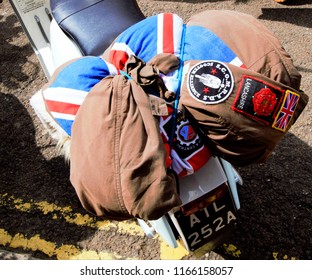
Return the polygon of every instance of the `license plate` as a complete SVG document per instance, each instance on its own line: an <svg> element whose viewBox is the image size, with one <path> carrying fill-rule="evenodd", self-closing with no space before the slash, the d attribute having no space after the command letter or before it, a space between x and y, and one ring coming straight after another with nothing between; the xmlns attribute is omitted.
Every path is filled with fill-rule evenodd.
<svg viewBox="0 0 312 280"><path fill-rule="evenodd" d="M183 241L187 243L187 246L190 251L194 251L205 245L210 250L212 250L220 244L232 231L236 218L236 210L232 200L231 194L227 185L223 183L221 186L199 198L199 199L183 206L182 208L173 214L184 236Z"/></svg>

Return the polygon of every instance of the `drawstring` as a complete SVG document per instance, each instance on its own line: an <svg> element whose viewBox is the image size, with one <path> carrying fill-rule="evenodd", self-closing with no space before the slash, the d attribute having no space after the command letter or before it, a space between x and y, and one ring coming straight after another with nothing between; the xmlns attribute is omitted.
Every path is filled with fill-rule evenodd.
<svg viewBox="0 0 312 280"><path fill-rule="evenodd" d="M180 61L178 73L178 86L177 91L175 95L174 105L172 119L171 133L169 137L169 144L171 150L172 148L173 142L176 128L177 122L178 107L180 96L180 90L182 83L183 68L184 62L183 57L184 59L184 50L185 40L186 26L187 25L183 24L182 36L181 41L181 46Z"/></svg>
<svg viewBox="0 0 312 280"><path fill-rule="evenodd" d="M132 80L132 77L127 73L121 70L119 71L121 75L125 76L128 80Z"/></svg>

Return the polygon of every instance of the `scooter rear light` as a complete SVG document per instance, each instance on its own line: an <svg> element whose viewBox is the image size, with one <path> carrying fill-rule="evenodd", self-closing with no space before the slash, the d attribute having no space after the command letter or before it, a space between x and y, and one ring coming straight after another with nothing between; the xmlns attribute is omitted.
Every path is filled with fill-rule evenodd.
<svg viewBox="0 0 312 280"><path fill-rule="evenodd" d="M187 216L207 207L220 199L227 193L225 192L229 192L229 188L227 184L225 183L224 183L219 186L211 191L196 199L182 206L181 209L183 212L183 214Z"/></svg>

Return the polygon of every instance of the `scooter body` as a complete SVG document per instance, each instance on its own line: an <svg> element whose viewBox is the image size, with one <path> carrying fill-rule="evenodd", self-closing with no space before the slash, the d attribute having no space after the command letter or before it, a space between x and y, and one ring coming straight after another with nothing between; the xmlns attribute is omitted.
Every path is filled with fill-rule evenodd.
<svg viewBox="0 0 312 280"><path fill-rule="evenodd" d="M9 0L38 58L48 80L57 67L74 58L78 58L87 55L100 55L114 40L118 35L128 27L145 18L135 0L131 1L117 0L89 0L79 1L69 0L65 1L55 0L34 0L30 1L22 0ZM235 225L236 215L240 207L237 185L242 185L242 180L240 176L230 163L218 157L212 157L207 164L193 174L179 179L179 188L182 206L172 210L156 221L145 221L138 219L138 222L148 237L153 237L158 233L171 247L177 247L179 242L189 251L211 251L228 237ZM44 118L37 112L39 118L44 122ZM96 24L101 29L92 29ZM80 44L80 42L87 42L87 44Z"/></svg>
<svg viewBox="0 0 312 280"><path fill-rule="evenodd" d="M128 1L122 0L87 0L81 1L69 0L65 1L61 0L34 0L30 1L22 0L9 0L36 54L47 78L49 79L57 67L72 59L88 55L100 55L113 41L120 33L130 26L145 18L135 0Z"/></svg>

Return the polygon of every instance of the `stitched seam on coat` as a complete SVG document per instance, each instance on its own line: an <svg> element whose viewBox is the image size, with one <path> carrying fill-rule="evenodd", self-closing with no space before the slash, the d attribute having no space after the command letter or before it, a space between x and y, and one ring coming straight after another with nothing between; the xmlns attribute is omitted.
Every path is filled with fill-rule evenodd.
<svg viewBox="0 0 312 280"><path fill-rule="evenodd" d="M122 101L123 83L124 79L120 76L115 76L113 86L114 86L113 93L115 101L114 122L114 154L113 152L114 158L114 167L115 175L114 173L115 179L115 188L117 195L118 200L121 210L127 214L129 214L128 213L125 207L122 195L121 183L120 172L120 147L121 125L122 127L121 120L121 109Z"/></svg>

